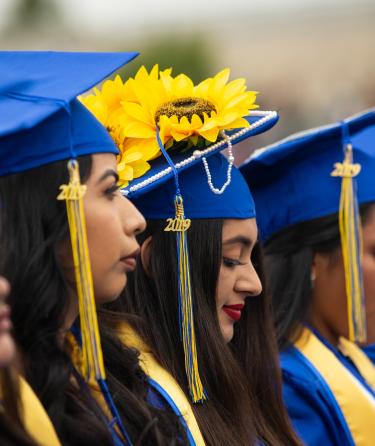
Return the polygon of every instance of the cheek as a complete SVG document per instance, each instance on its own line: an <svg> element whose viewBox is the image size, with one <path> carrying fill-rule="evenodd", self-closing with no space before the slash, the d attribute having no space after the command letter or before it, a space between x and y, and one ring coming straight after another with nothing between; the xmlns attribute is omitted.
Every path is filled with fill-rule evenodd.
<svg viewBox="0 0 375 446"><path fill-rule="evenodd" d="M230 272L226 271L228 270L222 266L221 267L218 279L218 284L216 300L216 305L219 310L225 303L230 295L230 293L233 289L233 287L231 283L231 276Z"/></svg>
<svg viewBox="0 0 375 446"><path fill-rule="evenodd" d="M89 249L95 296L96 301L99 303L107 302L117 298L126 284L126 275L124 267L119 261L121 256L120 248L121 244L122 228L119 220L116 215L102 212L98 208L97 211L90 213L87 217L87 236Z"/></svg>
<svg viewBox="0 0 375 446"><path fill-rule="evenodd" d="M372 254L364 254L363 259L363 271L364 289L366 301L366 306L367 316L373 318L373 322L375 326L375 260Z"/></svg>
<svg viewBox="0 0 375 446"><path fill-rule="evenodd" d="M15 345L13 340L11 336L8 332L5 332L0 334L0 367L7 366L11 363L15 356Z"/></svg>

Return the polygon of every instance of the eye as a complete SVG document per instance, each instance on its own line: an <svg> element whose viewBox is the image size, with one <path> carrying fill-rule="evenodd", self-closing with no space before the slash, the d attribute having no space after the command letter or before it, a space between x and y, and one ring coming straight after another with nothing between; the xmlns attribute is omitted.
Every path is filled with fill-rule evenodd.
<svg viewBox="0 0 375 446"><path fill-rule="evenodd" d="M116 183L114 183L111 187L107 188L104 192L105 195L112 199L116 194L119 190L119 185Z"/></svg>
<svg viewBox="0 0 375 446"><path fill-rule="evenodd" d="M241 262L239 260L225 257L223 257L223 262L224 266L225 266L229 268L235 268L233 267L237 266L241 265Z"/></svg>

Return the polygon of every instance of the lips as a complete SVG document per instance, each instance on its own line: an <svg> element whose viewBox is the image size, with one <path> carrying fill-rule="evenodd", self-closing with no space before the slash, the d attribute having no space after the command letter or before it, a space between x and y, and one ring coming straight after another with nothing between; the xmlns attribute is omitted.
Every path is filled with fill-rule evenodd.
<svg viewBox="0 0 375 446"><path fill-rule="evenodd" d="M222 308L225 313L232 319L235 321L241 320L240 319L242 314L242 310L243 310L245 305L243 304L235 304L233 305L224 305Z"/></svg>
<svg viewBox="0 0 375 446"><path fill-rule="evenodd" d="M137 258L139 254L140 250L138 249L130 255L128 256L122 257L120 260L120 262L124 264L127 272L130 272L135 270L137 263Z"/></svg>

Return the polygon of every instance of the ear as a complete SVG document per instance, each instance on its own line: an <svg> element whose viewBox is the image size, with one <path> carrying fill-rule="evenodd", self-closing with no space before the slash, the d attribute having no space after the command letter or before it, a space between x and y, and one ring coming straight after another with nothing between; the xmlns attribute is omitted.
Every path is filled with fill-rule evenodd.
<svg viewBox="0 0 375 446"><path fill-rule="evenodd" d="M140 257L142 264L143 268L148 276L152 277L150 266L151 247L152 237L151 235L145 239L140 248Z"/></svg>
<svg viewBox="0 0 375 446"><path fill-rule="evenodd" d="M315 253L313 255L311 271L311 280L313 281L322 276L326 276L328 268L329 268L330 262L329 256L323 253Z"/></svg>

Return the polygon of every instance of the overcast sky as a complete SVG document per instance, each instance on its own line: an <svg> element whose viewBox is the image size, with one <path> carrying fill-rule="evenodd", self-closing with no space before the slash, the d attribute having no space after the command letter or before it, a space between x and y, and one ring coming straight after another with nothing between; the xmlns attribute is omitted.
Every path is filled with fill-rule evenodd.
<svg viewBox="0 0 375 446"><path fill-rule="evenodd" d="M349 8L358 9L364 4L371 4L372 0L48 0L59 3L65 19L72 27L94 32L107 31L112 27L123 27L132 28L140 25L159 26L170 23L174 27L179 24L185 26L190 23L206 21L210 22L220 19L249 16L253 13L260 12L277 12L292 10L298 11L309 7L320 8L324 6L337 7L338 13ZM11 9L18 0L0 0L0 26L5 25Z"/></svg>

